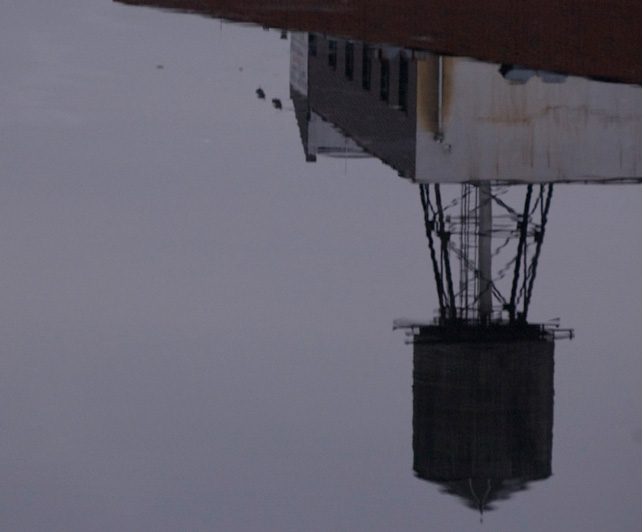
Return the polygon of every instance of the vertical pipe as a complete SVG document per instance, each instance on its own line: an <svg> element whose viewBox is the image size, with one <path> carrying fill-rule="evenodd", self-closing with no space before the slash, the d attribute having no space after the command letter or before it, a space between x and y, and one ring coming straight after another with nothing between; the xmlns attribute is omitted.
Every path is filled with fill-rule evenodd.
<svg viewBox="0 0 642 532"><path fill-rule="evenodd" d="M489 181L479 183L478 206L479 219L478 250L479 294L479 315L482 323L489 323L492 312L492 255L491 245L492 237L492 209L491 186Z"/></svg>

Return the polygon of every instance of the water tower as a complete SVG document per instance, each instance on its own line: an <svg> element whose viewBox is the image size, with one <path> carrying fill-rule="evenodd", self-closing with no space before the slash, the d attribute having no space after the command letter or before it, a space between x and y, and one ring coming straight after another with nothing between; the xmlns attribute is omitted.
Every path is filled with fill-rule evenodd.
<svg viewBox="0 0 642 532"><path fill-rule="evenodd" d="M552 199L553 185L502 186L485 183L455 185L421 184L420 188L424 222L438 302L437 314L431 323L397 322L397 326L410 328L413 350L413 469L419 478L439 484L445 492L458 496L468 506L482 512L493 508L492 502L526 489L530 482L551 476L553 408L554 338L572 333L558 328L556 323L532 324L528 322L528 313ZM509 199L522 199L518 208L511 206Z"/></svg>

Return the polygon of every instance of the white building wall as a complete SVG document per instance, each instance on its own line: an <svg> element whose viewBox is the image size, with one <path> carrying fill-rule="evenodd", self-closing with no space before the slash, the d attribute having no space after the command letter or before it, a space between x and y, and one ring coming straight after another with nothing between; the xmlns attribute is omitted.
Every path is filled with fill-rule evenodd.
<svg viewBox="0 0 642 532"><path fill-rule="evenodd" d="M308 33L294 32L290 34L290 84L300 95L307 96L308 92Z"/></svg>
<svg viewBox="0 0 642 532"><path fill-rule="evenodd" d="M498 66L460 58L444 58L444 76L442 118L443 142L435 141L435 125L425 118L430 113L435 116L436 109L426 109L426 101L435 106L436 98L427 96L427 91L436 90L434 79L427 79L426 72L419 69L416 172L416 180L420 182L454 182L488 180L523 182L596 181L641 178L642 171L642 89L636 86L606 83L580 78L567 77L562 83L548 83L535 74L524 84L516 84L504 79L498 71Z"/></svg>

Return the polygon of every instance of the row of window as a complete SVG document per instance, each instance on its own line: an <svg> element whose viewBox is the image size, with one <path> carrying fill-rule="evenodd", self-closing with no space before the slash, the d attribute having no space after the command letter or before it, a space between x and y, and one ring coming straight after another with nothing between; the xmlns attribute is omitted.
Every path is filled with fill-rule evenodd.
<svg viewBox="0 0 642 532"><path fill-rule="evenodd" d="M361 68L361 83L363 90L371 91L372 64L376 49L364 43L363 48ZM408 59L400 53L399 75L398 107L407 111L408 80L409 70ZM390 63L388 59L382 57L380 61L379 94L381 100L389 103L390 93ZM354 42L346 41L344 48L344 73L347 79L354 80ZM337 67L338 49L338 41L330 39L328 43L328 66L335 71ZM317 42L316 35L309 33L309 45L308 49L311 56L317 56Z"/></svg>

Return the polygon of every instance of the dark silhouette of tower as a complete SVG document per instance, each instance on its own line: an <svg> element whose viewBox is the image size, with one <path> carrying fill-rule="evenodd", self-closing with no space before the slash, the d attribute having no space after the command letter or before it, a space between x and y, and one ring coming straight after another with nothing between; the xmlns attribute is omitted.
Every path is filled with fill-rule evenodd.
<svg viewBox="0 0 642 532"><path fill-rule="evenodd" d="M526 489L529 482L548 478L551 474L552 449L554 344L552 340L523 330L523 334L510 334L505 330L490 331L486 334L440 335L429 327L418 329L414 337L413 404L413 469L419 478L439 484L445 492L460 497L466 506L482 512L492 509L494 501L508 498L515 493Z"/></svg>
<svg viewBox="0 0 642 532"><path fill-rule="evenodd" d="M556 336L572 336L572 331L559 329L555 323L532 324L527 321L554 185L533 185L503 188L485 183L450 186L448 198L440 185L420 185L425 227L439 305L437 315L432 323L396 323L401 327L409 327L414 348L413 393L413 468L418 478L439 484L445 492L459 497L465 505L482 513L493 508L493 503L526 489L531 482L551 476L553 413L554 340ZM521 199L521 207L517 209L509 205L508 196ZM497 269L498 257L504 257Z"/></svg>

